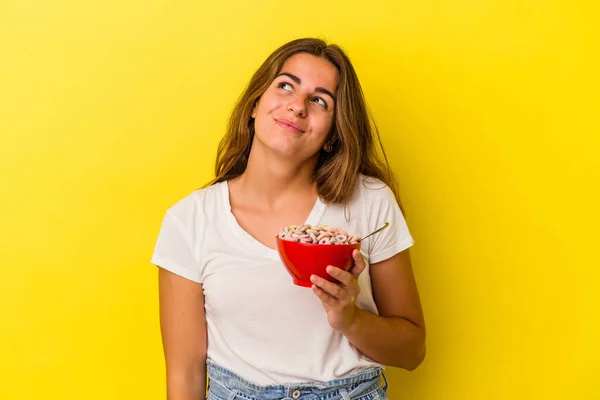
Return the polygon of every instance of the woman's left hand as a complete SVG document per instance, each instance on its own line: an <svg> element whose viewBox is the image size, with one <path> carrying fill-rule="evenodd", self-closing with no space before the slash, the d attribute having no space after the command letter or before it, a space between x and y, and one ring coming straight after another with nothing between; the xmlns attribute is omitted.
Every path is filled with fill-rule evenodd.
<svg viewBox="0 0 600 400"><path fill-rule="evenodd" d="M357 279L361 272L365 269L366 265L365 261L362 255L358 250L354 250L352 255L354 260L354 264L348 272L334 266L327 266L327 273L340 282L338 283L330 282L315 275L311 275L312 288L314 292L320 299L327 314L329 324L335 329L339 331L343 331L353 325L356 307L355 302L360 290Z"/></svg>

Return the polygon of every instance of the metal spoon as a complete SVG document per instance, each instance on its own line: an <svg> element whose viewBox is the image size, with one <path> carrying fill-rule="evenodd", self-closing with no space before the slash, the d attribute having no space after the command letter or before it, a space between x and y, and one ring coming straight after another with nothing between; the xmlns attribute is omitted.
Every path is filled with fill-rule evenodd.
<svg viewBox="0 0 600 400"><path fill-rule="evenodd" d="M358 240L360 242L369 237L385 229L390 225L389 222L386 222L385 224L376 230L362 238Z"/></svg>

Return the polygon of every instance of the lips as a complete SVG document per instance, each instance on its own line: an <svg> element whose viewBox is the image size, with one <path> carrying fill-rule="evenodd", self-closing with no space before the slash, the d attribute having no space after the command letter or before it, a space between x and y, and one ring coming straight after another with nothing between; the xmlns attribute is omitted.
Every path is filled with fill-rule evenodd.
<svg viewBox="0 0 600 400"><path fill-rule="evenodd" d="M304 131L300 126L288 120L284 119L275 119L275 121L278 125L287 130L291 132L298 133L303 133Z"/></svg>

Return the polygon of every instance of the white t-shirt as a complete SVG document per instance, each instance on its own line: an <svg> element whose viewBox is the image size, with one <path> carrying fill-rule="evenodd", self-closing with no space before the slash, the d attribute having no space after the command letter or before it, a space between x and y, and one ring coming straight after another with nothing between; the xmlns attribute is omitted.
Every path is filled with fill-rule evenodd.
<svg viewBox="0 0 600 400"><path fill-rule="evenodd" d="M339 332L331 328L321 303L311 289L294 285L291 277L283 266L277 251L262 244L241 228L231 211L228 182L221 182L204 189L197 190L179 201L166 211L152 259L152 263L190 280L203 284L208 340L207 356L246 379L261 385L306 382L321 382L338 378L360 369L378 364L361 353ZM348 233L362 237L389 221L390 227L364 241L360 251L369 264L373 264L389 258L414 244L400 209L390 189L380 181L360 175L352 200L345 211L344 205L327 205L318 199L305 223L313 225L322 224L342 228ZM356 305L377 315L378 311L373 298L368 264L358 280L361 290Z"/></svg>

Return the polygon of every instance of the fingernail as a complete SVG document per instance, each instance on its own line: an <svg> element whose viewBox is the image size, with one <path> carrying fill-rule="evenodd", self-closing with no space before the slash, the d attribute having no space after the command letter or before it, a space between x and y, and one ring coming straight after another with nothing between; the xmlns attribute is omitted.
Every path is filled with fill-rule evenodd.
<svg viewBox="0 0 600 400"><path fill-rule="evenodd" d="M326 269L327 272L330 273L333 271L333 267L331 266L327 266Z"/></svg>
<svg viewBox="0 0 600 400"><path fill-rule="evenodd" d="M319 278L315 275L312 275L310 279L311 279L311 281L315 283L318 282Z"/></svg>

